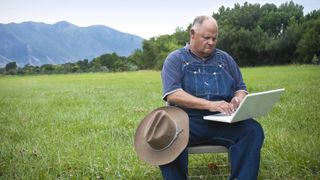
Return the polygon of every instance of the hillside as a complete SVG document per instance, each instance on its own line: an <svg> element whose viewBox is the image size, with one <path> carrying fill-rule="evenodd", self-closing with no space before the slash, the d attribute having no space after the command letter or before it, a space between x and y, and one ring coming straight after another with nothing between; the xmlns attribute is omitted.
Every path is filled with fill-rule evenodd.
<svg viewBox="0 0 320 180"><path fill-rule="evenodd" d="M73 62L84 59L89 59L89 60L102 54L114 52L121 56L128 56L136 49L141 49L143 39L138 36L121 32L106 26L101 25L97 25L86 27L79 27L70 23L65 21L62 21L54 24L49 24L34 22L30 22L2 24L0 22L0 67L2 67L10 61L16 61L19 66L23 66L26 64L36 65L49 64L59 64L69 62Z"/></svg>

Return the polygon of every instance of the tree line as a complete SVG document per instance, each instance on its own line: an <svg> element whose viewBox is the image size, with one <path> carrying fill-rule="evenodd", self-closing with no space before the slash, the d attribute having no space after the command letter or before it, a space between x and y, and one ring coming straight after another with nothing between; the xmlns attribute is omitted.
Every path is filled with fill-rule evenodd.
<svg viewBox="0 0 320 180"><path fill-rule="evenodd" d="M46 64L39 66L33 66L28 64L23 67L18 67L16 62L11 62L6 64L5 68L0 68L0 74L4 74L13 75L17 74L21 75L26 74L30 75L31 74L63 74L72 73L95 72L110 72L110 71L114 72L119 71L134 71L139 70L138 66L127 57L119 56L115 53L110 54L105 54L98 57L90 61L87 59L81 60L74 62L70 62L63 64Z"/></svg>
<svg viewBox="0 0 320 180"><path fill-rule="evenodd" d="M220 7L217 13L211 14L218 20L219 28L218 43L217 47L227 52L232 55L240 66L255 66L268 65L291 64L319 64L320 60L320 10L315 10L304 16L302 6L291 1L278 6L271 4L263 4L265 5L245 3L243 5L235 4L233 8ZM177 27L174 34L168 35L162 35L155 37L143 41L142 48L134 51L130 56L126 57L119 56L115 53L102 55L90 61L86 59L72 63L68 63L57 65L46 64L39 67L37 66L26 65L22 68L18 67L15 62L8 63L5 68L0 69L0 73L5 74L35 74L95 72L106 71L129 71L143 69L153 69L157 70L161 69L166 56L173 50L183 47L189 40L189 32L191 25L190 23L187 28Z"/></svg>

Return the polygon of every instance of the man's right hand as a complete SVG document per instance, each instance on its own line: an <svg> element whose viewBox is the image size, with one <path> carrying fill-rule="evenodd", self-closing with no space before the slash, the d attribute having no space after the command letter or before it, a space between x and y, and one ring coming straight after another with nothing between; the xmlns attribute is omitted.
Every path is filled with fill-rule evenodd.
<svg viewBox="0 0 320 180"><path fill-rule="evenodd" d="M210 101L210 105L208 110L212 112L218 111L226 114L227 115L231 115L235 110L235 109L232 103L229 103L225 101Z"/></svg>

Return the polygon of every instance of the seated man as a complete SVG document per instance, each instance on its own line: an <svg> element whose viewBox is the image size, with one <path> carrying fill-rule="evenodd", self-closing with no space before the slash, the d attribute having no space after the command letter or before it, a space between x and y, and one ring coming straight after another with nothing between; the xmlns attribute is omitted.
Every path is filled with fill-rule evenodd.
<svg viewBox="0 0 320 180"><path fill-rule="evenodd" d="M163 99L172 105L177 106L185 110L189 117L189 128L190 130L188 146L205 145L221 145L226 146L229 150L231 161L231 172L230 179L244 180L257 179L259 169L260 153L264 138L263 130L258 122L252 119L230 124L203 120L203 116L211 114L219 111L230 115L247 94L246 86L244 82L239 68L233 58L225 52L216 48L218 33L218 25L215 19L209 16L198 16L194 21L190 33L190 44L169 54L164 63L162 71L163 93ZM183 179L187 179L187 169L188 155L185 149L175 160L168 164L160 166L164 179L170 179L174 180Z"/></svg>

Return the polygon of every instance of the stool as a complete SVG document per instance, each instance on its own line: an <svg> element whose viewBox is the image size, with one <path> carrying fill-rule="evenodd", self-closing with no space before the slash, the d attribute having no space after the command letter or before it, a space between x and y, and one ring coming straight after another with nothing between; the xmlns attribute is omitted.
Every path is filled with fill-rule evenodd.
<svg viewBox="0 0 320 180"><path fill-rule="evenodd" d="M191 171L197 174L195 175L189 175L189 179L195 178L198 179L209 179L221 177L221 178L230 176L230 164L229 151L226 147L218 145L200 145L202 146L198 146L188 147L187 149L189 154L200 154L219 153L227 153L227 164L223 165L217 165L213 163L210 163L206 166L190 167L189 170L193 170ZM221 168L227 168L228 170L227 172L221 173Z"/></svg>

